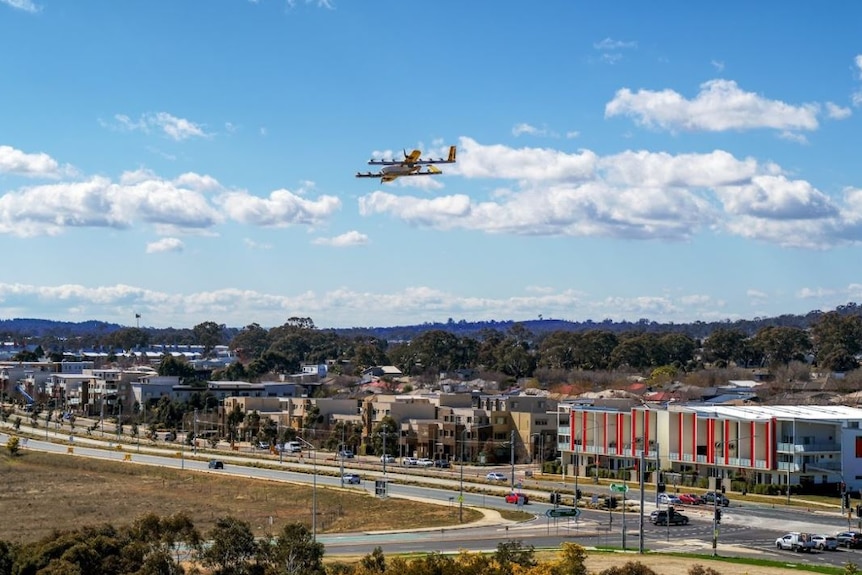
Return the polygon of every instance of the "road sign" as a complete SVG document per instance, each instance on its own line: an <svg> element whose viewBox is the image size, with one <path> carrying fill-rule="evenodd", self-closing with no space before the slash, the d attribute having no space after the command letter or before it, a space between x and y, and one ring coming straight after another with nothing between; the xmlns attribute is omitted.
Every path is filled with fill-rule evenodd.
<svg viewBox="0 0 862 575"><path fill-rule="evenodd" d="M578 517L581 513L579 509L555 508L557 509L548 509L545 513L547 517L551 518L566 517Z"/></svg>
<svg viewBox="0 0 862 575"><path fill-rule="evenodd" d="M629 489L627 485L622 484L611 484L610 486L610 490L616 492L624 493L628 492Z"/></svg>

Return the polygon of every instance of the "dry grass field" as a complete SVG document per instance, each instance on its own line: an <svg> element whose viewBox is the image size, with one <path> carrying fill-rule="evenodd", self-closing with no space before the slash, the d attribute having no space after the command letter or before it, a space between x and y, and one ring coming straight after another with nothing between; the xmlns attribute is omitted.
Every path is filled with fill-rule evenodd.
<svg viewBox="0 0 862 575"><path fill-rule="evenodd" d="M294 522L311 526L312 494L311 486L236 478L212 473L198 473L127 463L101 461L74 456L25 451L13 458L3 449L0 453L0 507L4 521L0 521L0 540L16 542L30 541L62 529L105 523L124 525L147 513L165 515L181 512L188 514L203 534L209 530L217 518L232 515L249 522L256 535L278 532L284 524ZM378 499L361 489L342 490L318 488L318 511L317 528L320 533L447 526L458 522L457 509L437 505L398 499ZM465 519L472 522L482 516L477 510L465 509ZM362 487L372 489L371 483Z"/></svg>

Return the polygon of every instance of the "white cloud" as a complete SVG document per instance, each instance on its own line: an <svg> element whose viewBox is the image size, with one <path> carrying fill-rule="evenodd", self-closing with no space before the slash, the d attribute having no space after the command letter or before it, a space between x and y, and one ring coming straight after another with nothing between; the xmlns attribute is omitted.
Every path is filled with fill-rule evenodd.
<svg viewBox="0 0 862 575"><path fill-rule="evenodd" d="M7 145L0 145L0 174L9 174L19 176L46 178L57 178L63 175L74 175L75 171L71 166L62 166L53 158L45 153L27 153Z"/></svg>
<svg viewBox="0 0 862 575"><path fill-rule="evenodd" d="M605 53L601 55L601 60L606 63L613 65L622 60L623 57L622 54L616 53Z"/></svg>
<svg viewBox="0 0 862 575"><path fill-rule="evenodd" d="M0 0L0 3L7 5L13 8L21 10L26 12L35 13L41 11L41 7L36 4L31 0Z"/></svg>
<svg viewBox="0 0 862 575"><path fill-rule="evenodd" d="M184 245L182 241L177 238L169 237L167 238L163 238L157 241L147 244L146 249L146 253L150 254L154 253L177 252L183 251Z"/></svg>
<svg viewBox="0 0 862 575"><path fill-rule="evenodd" d="M807 138L804 134L800 134L795 132L787 131L783 131L777 136L782 139L800 144L807 144L809 143Z"/></svg>
<svg viewBox="0 0 862 575"><path fill-rule="evenodd" d="M523 134L536 135L541 135L540 130L533 126L529 124L525 123L521 123L514 126L512 130L512 134L517 137Z"/></svg>
<svg viewBox="0 0 862 575"><path fill-rule="evenodd" d="M746 291L746 295L752 299L761 300L768 299L769 295L765 292L755 289L751 288Z"/></svg>
<svg viewBox="0 0 862 575"><path fill-rule="evenodd" d="M175 116L166 112L144 113L137 121L124 114L118 114L114 115L115 124L106 123L100 120L101 125L125 131L140 131L146 133L153 131L159 131L168 137L176 141L180 141L195 137L210 137L211 134L206 133L201 125L186 119Z"/></svg>
<svg viewBox="0 0 862 575"><path fill-rule="evenodd" d="M717 70L715 71L721 72L725 69L725 65L723 61L712 60L711 62L712 66Z"/></svg>
<svg viewBox="0 0 862 575"><path fill-rule="evenodd" d="M712 80L700 85L701 90L694 99L689 100L673 90L640 90L633 92L627 88L620 89L611 101L606 104L605 117L622 115L632 117L642 125L670 130L707 131L745 130L749 129L768 128L785 131L818 129L817 117L820 107L816 104L791 105L780 101L766 99L754 93L742 91L735 82L727 80Z"/></svg>
<svg viewBox="0 0 862 575"><path fill-rule="evenodd" d="M581 135L579 131L568 131L565 135L567 139L572 139L577 138Z"/></svg>
<svg viewBox="0 0 862 575"><path fill-rule="evenodd" d="M860 77L858 78L862 80L862 54L860 54L856 56L855 55L854 62L857 68L857 72L859 76Z"/></svg>
<svg viewBox="0 0 862 575"><path fill-rule="evenodd" d="M629 49L637 47L637 41L626 41L614 40L607 36L606 38L593 44L594 48L598 50L610 50Z"/></svg>
<svg viewBox="0 0 862 575"><path fill-rule="evenodd" d="M512 179L511 187L492 188L484 199L457 193L427 198L377 191L359 198L360 214L369 217L384 215L415 225L444 230L465 229L489 233L686 240L703 233L724 233L783 246L818 249L862 243L862 189L846 189L843 202L832 198L804 180L791 178L773 163L759 163L751 158L739 159L722 150L698 154L673 154L642 151L627 151L602 157L589 150L568 153L542 148L510 148L498 145L484 146L469 138L462 138L458 174L467 178Z"/></svg>
<svg viewBox="0 0 862 575"><path fill-rule="evenodd" d="M258 250L267 250L272 249L272 245L267 243L260 243L253 240L249 238L244 238L243 242L249 249Z"/></svg>
<svg viewBox="0 0 862 575"><path fill-rule="evenodd" d="M318 7L333 10L335 9L334 4L331 0L304 0L304 2L301 0L286 0L287 6L290 8L294 8L297 4L302 3L309 5L315 5Z"/></svg>
<svg viewBox="0 0 862 575"><path fill-rule="evenodd" d="M283 188L272 192L267 199L251 195L244 191L230 191L222 194L216 198L216 203L220 205L226 215L235 221L246 224L269 227L284 227L297 224L318 224L331 216L341 208L341 202L337 197L324 195L315 200L310 200Z"/></svg>
<svg viewBox="0 0 862 575"><path fill-rule="evenodd" d="M840 106L832 102L826 102L826 108L827 114L829 118L838 120L845 119L851 116L852 112L850 108Z"/></svg>
<svg viewBox="0 0 862 575"><path fill-rule="evenodd" d="M365 245L369 243L369 239L367 235L354 230L342 234L331 238L317 238L312 242L317 245L323 245L335 247L348 247L360 245Z"/></svg>
<svg viewBox="0 0 862 575"><path fill-rule="evenodd" d="M268 129L265 127L260 127L259 130L259 134L264 137L266 137L268 134Z"/></svg>

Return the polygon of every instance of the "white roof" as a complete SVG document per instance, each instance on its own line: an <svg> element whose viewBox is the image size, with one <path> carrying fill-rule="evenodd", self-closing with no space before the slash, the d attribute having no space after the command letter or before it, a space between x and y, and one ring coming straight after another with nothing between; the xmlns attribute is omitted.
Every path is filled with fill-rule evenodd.
<svg viewBox="0 0 862 575"><path fill-rule="evenodd" d="M770 405L766 406L698 405L685 406L680 404L680 409L704 415L713 414L718 417L731 419L754 420L784 419L789 420L827 420L831 421L862 420L862 409L841 405Z"/></svg>

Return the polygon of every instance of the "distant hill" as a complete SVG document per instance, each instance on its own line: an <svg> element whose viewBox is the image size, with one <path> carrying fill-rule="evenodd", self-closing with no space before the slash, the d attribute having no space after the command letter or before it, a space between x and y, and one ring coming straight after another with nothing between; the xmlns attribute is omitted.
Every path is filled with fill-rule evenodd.
<svg viewBox="0 0 862 575"><path fill-rule="evenodd" d="M490 330L505 333L518 323L537 337L556 331L571 331L580 332L594 330L610 331L616 333L636 331L658 333L682 333L697 339L706 337L718 328L737 329L749 335L754 335L762 328L770 326L809 328L824 312L815 310L803 315L787 315L731 321L680 323L663 323L642 319L635 322L615 322L609 319L598 322L591 320L580 322L555 319L539 319L516 322L512 320L469 322L465 320L429 323L402 326L337 328L327 330L343 336L371 336L390 341L408 341L425 332L433 330L443 330L461 337L481 338L483 332ZM0 337L16 338L29 337L49 337L68 338L80 336L105 335L128 326L98 321L70 322L28 318L0 320ZM179 331L188 335L193 326L186 328L140 328L151 334L151 343L162 343L159 339L174 339ZM838 314L862 316L862 307L852 302L836 308ZM242 328L226 328L230 337Z"/></svg>

